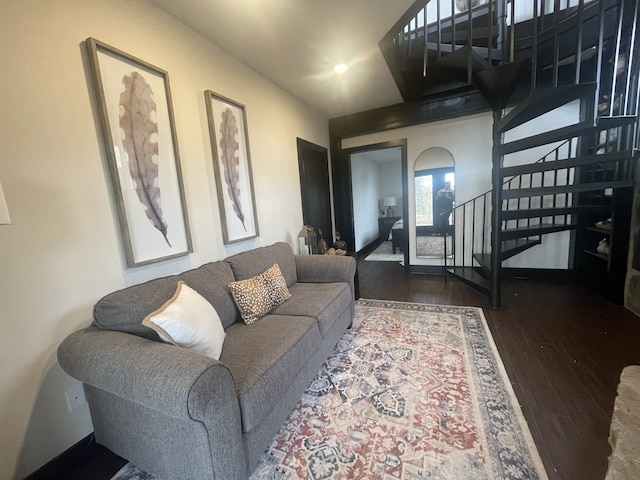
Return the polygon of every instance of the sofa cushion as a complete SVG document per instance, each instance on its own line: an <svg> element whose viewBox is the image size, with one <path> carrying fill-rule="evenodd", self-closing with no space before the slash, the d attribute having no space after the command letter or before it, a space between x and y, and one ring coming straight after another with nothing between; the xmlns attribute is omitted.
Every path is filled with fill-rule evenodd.
<svg viewBox="0 0 640 480"><path fill-rule="evenodd" d="M311 352L315 350L320 342L320 336L315 319L299 316L294 317L269 314L250 325L238 322L228 329L220 361L227 365L233 375L239 400L243 424L241 429L245 432L251 431L274 406L280 400L281 392L285 391L290 380L306 362Z"/></svg>
<svg viewBox="0 0 640 480"><path fill-rule="evenodd" d="M157 310L168 300L173 296L179 280L182 280L211 303L220 317L222 324L226 328L238 319L239 315L227 284L234 280L233 274L229 265L225 262L212 262L179 275L168 276L156 279L111 293L99 300L94 307L94 324L100 328L131 333L146 338L159 341L160 337L152 330L142 325L142 320L149 314Z"/></svg>
<svg viewBox="0 0 640 480"><path fill-rule="evenodd" d="M335 283L298 283L290 287L292 297L281 305L274 309L272 313L280 315L301 315L315 318L318 323L320 333L323 337L339 316L346 308L350 308L352 300L352 292L348 283L337 282Z"/></svg>
<svg viewBox="0 0 640 480"><path fill-rule="evenodd" d="M178 275L155 279L145 283L133 286L108 294L96 303L94 307L94 324L102 329L119 331L133 334L157 341L161 340L157 333L143 325L142 320L150 313L160 308L174 293L179 279Z"/></svg>
<svg viewBox="0 0 640 480"><path fill-rule="evenodd" d="M234 274L235 280L244 280L256 276L271 267L274 263L278 264L288 287L297 282L297 277L295 260L295 256L290 246L286 243L282 242L278 242L270 246L262 247L228 257L225 261L229 263Z"/></svg>
<svg viewBox="0 0 640 480"><path fill-rule="evenodd" d="M228 327L239 319L239 313L231 294L228 284L234 280L233 273L228 263L220 261L205 264L198 268L185 272L180 276L183 281L210 302L217 312L221 320L224 327Z"/></svg>
<svg viewBox="0 0 640 480"><path fill-rule="evenodd" d="M219 359L225 336L225 332L219 317L212 305L203 297L183 282L179 280L177 289L172 298L159 309L145 317L141 323L157 332L161 339L169 343L192 350L215 359Z"/></svg>

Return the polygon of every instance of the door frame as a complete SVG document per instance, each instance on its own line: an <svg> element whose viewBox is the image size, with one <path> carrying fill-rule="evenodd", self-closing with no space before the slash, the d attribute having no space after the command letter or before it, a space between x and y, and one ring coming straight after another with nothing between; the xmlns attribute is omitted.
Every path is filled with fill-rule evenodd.
<svg viewBox="0 0 640 480"><path fill-rule="evenodd" d="M354 215L353 196L353 181L351 165L351 155L371 151L379 150L396 147L400 147L401 163L401 177L403 198L402 205L403 228L404 234L403 244L404 262L404 270L409 272L408 231L408 225L406 220L408 216L408 209L407 186L408 179L407 152L407 140L406 138L342 149L340 151L342 165L346 166L345 172L347 179L344 186L343 195L344 205L347 207L343 213L343 217L346 221L344 225L349 229L342 236L347 239L348 244L355 246Z"/></svg>

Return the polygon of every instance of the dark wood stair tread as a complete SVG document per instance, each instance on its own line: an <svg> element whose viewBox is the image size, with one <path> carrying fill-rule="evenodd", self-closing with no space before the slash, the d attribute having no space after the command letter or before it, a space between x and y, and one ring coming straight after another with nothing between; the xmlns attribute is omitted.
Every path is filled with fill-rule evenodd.
<svg viewBox="0 0 640 480"><path fill-rule="evenodd" d="M504 132L523 124L539 116L574 100L589 95L594 95L596 88L596 83L586 83L577 85L568 85L552 88L538 90L532 95L524 101L520 103L508 114L495 124L495 132L498 133Z"/></svg>
<svg viewBox="0 0 640 480"><path fill-rule="evenodd" d="M490 293L490 281L479 273L472 267L455 267L447 269L448 273L483 293L487 295Z"/></svg>
<svg viewBox="0 0 640 480"><path fill-rule="evenodd" d="M633 180L619 180L621 181L597 182L589 182L566 185L562 185L545 187L538 187L514 189L506 189L501 193L504 200L525 197L533 197L558 194L594 191L609 189L622 188L633 186Z"/></svg>
<svg viewBox="0 0 640 480"><path fill-rule="evenodd" d="M519 238L517 239L507 240L502 242L501 247L500 261L506 260L522 252L542 243L540 238L532 239ZM475 254L474 252L473 257L487 274L490 274L491 270L491 253Z"/></svg>
<svg viewBox="0 0 640 480"><path fill-rule="evenodd" d="M595 164L604 163L610 163L628 159L632 157L631 151L621 151L619 152L612 152L601 154L587 155L565 159L543 162L539 162L513 166L503 167L500 172L502 177L508 177L525 174L536 173Z"/></svg>
<svg viewBox="0 0 640 480"><path fill-rule="evenodd" d="M626 115L622 116L600 116L597 121L597 125L599 129L607 129L616 128L622 126L631 125L637 121L637 116L633 115Z"/></svg>
<svg viewBox="0 0 640 480"><path fill-rule="evenodd" d="M604 204L602 205L578 205L557 207L553 207L533 209L507 210L502 210L502 220L511 220L532 218L551 217L567 215L573 215L589 213L607 212L612 209L609 205Z"/></svg>
<svg viewBox="0 0 640 480"><path fill-rule="evenodd" d="M497 150L500 155L505 155L521 151L559 141L595 132L595 128L590 120L552 130L546 132L505 143L496 147Z"/></svg>
<svg viewBox="0 0 640 480"><path fill-rule="evenodd" d="M504 229L502 230L500 235L503 240L507 240L542 235L564 231L571 230L576 228L576 224L570 223L540 223L540 224Z"/></svg>

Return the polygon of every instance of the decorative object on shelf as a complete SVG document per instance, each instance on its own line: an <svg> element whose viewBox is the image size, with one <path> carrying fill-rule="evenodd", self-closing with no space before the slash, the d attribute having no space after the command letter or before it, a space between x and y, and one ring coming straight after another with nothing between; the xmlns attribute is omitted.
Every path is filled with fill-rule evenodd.
<svg viewBox="0 0 640 480"><path fill-rule="evenodd" d="M11 221L6 201L4 195L2 185L0 182L0 225L6 225L11 224Z"/></svg>
<svg viewBox="0 0 640 480"><path fill-rule="evenodd" d="M456 0L455 2L456 12L459 13L468 11L470 5L472 9L478 6L483 5L488 1L486 0Z"/></svg>
<svg viewBox="0 0 640 480"><path fill-rule="evenodd" d="M389 196L385 198L383 202L383 206L387 207L386 213L387 217L392 217L394 216L394 212L393 207L395 207L397 203L396 202L396 197L394 196Z"/></svg>
<svg viewBox="0 0 640 480"><path fill-rule="evenodd" d="M612 227L612 218L608 218L607 220L599 221L595 223L595 227L605 230L610 230Z"/></svg>
<svg viewBox="0 0 640 480"><path fill-rule="evenodd" d="M133 267L185 255L192 252L192 246L179 158L168 76L167 72L89 37L86 42L99 112L106 155L108 161L124 246L127 265Z"/></svg>
<svg viewBox="0 0 640 480"><path fill-rule="evenodd" d="M340 255L342 256L347 254L347 251L342 249L336 249L332 247L326 251L325 255Z"/></svg>
<svg viewBox="0 0 640 480"><path fill-rule="evenodd" d="M346 241L342 240L340 232L336 232L336 239L334 243L333 244L333 248L337 250L342 250L346 251L347 250L347 246Z"/></svg>
<svg viewBox="0 0 640 480"><path fill-rule="evenodd" d="M326 253L328 249L328 245L326 241L323 237L323 234L321 229L318 230L319 234L319 239L317 245L317 253L320 254L324 254Z"/></svg>
<svg viewBox="0 0 640 480"><path fill-rule="evenodd" d="M603 238L599 243L596 249L597 252L602 254L609 255L610 251L610 248L608 242L606 238Z"/></svg>
<svg viewBox="0 0 640 480"><path fill-rule="evenodd" d="M298 236L299 248L299 254L304 255L309 255L317 253L317 237L313 227L308 225L304 225Z"/></svg>
<svg viewBox="0 0 640 480"><path fill-rule="evenodd" d="M245 106L208 90L205 95L216 182L219 209L222 222L223 244L229 244L253 238L259 235L249 147Z"/></svg>

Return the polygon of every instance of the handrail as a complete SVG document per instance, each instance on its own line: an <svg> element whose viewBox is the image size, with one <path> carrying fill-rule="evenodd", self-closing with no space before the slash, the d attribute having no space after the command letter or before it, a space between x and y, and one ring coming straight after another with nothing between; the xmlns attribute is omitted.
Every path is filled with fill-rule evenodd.
<svg viewBox="0 0 640 480"><path fill-rule="evenodd" d="M531 61L530 94L541 87L597 82L593 100L583 99L581 123L592 120L597 128L600 116L636 116L636 121L613 128L614 122L605 122L595 135L582 134L563 142L535 162L549 162L615 151L633 150L631 159L603 156L602 165L593 166L581 161L559 163L557 168L543 168L538 173L524 173L504 179L500 173L504 159L494 147L494 189L474 197L455 207L452 213L456 227L453 257L454 266L476 266L473 253L491 254L492 282L491 305L499 305L500 252L491 251L489 243L499 246L502 241L502 229L548 222L568 223L573 202L589 196L585 193L572 193L585 188L562 188L560 194L549 194L549 188L584 182L592 182L606 171L607 179L635 179L635 152L640 150L640 126L637 119L640 109L640 61L635 53L640 50L640 36L636 34L640 7L633 0L556 0L552 1L492 0L476 6L467 0L465 11L456 11L456 0L432 0L413 3L411 10L386 38L393 44L382 49L390 67L401 65L402 72L391 69L405 100L414 100L432 92L441 94L445 88L460 88L460 82L472 83L478 63L474 57L482 56L489 67L522 59ZM429 84L430 71L437 69L437 62L465 47L464 56L460 55L455 81L447 85ZM422 79L416 82L410 75L419 68ZM536 210L532 217L511 210ZM503 111L494 111L494 122L503 119ZM501 135L494 134L494 146L503 143ZM514 189L522 190L503 196L503 192ZM445 68L451 68L452 62L445 62ZM388 59L394 53L395 60ZM545 214L563 212L559 215Z"/></svg>

